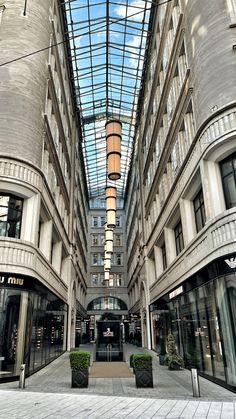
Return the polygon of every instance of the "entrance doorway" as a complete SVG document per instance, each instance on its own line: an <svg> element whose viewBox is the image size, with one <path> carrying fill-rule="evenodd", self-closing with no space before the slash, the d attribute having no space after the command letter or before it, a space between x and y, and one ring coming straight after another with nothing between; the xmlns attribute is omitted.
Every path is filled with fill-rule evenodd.
<svg viewBox="0 0 236 419"><path fill-rule="evenodd" d="M106 361L110 362L117 361L123 361L123 352L124 328L123 323L119 320L109 320L105 320L97 321L97 330L96 353L96 361Z"/></svg>

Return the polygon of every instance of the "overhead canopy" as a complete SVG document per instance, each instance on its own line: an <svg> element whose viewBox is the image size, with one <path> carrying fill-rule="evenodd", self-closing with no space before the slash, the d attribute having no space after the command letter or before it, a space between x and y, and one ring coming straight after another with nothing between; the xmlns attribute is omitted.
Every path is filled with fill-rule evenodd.
<svg viewBox="0 0 236 419"><path fill-rule="evenodd" d="M103 0L69 0L64 2L72 59L72 63L77 103L82 123L83 143L83 151L89 197L92 198L104 195L106 185L115 185L117 189L117 196L124 197L133 146L137 106L141 82L151 4L151 0L123 0L117 1ZM106 146L105 123L111 119L117 119L122 122L121 169L121 179L115 182L107 181L106 174Z"/></svg>

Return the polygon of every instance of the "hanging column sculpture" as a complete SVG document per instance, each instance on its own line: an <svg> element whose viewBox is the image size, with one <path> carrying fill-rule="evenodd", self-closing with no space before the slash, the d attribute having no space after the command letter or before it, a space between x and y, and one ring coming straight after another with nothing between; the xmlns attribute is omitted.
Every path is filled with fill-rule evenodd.
<svg viewBox="0 0 236 419"><path fill-rule="evenodd" d="M105 249L108 254L112 254L113 252L113 229L107 227L107 224L105 224Z"/></svg>
<svg viewBox="0 0 236 419"><path fill-rule="evenodd" d="M106 130L106 137L107 159L107 175L109 180L115 181L120 179L121 175L120 171L121 147L121 129L122 125L120 121L116 120L112 120L107 122L105 126ZM110 273L111 267L111 256L113 252L113 230L116 226L116 187L108 186L106 189L106 216L105 239L105 246L104 269L104 283L109 286Z"/></svg>
<svg viewBox="0 0 236 419"><path fill-rule="evenodd" d="M116 227L116 188L114 187L107 187L106 190L106 206L107 228L112 229Z"/></svg>
<svg viewBox="0 0 236 419"><path fill-rule="evenodd" d="M112 120L107 122L105 126L106 128L106 135L107 157L107 175L110 180L119 180L121 176L120 170L121 148L121 131L122 123L117 120Z"/></svg>

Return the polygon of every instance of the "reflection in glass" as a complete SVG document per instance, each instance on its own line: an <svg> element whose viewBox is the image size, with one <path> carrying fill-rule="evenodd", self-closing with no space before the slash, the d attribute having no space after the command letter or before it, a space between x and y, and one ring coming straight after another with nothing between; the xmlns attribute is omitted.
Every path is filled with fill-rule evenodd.
<svg viewBox="0 0 236 419"><path fill-rule="evenodd" d="M236 361L235 338L235 326L232 321L231 314L231 308L229 302L227 291L224 278L220 278L216 280L216 293L217 307L218 307L221 326L221 331L223 339L224 347L224 353L226 364L226 369L225 367L227 383L231 385L236 385ZM234 288L235 275L234 276L234 280L231 282L231 274L226 280L228 291L232 291L235 292ZM231 296L231 302L235 298ZM232 282L233 282L233 288L232 286Z"/></svg>
<svg viewBox="0 0 236 419"><path fill-rule="evenodd" d="M65 303L43 287L38 286L36 291L28 291L11 288L0 287L0 378L4 379L19 375L20 371L20 364L26 363L26 374L32 373L43 366L63 352L65 344L64 330L66 311L66 307Z"/></svg>
<svg viewBox="0 0 236 419"><path fill-rule="evenodd" d="M87 310L127 310L127 306L126 305L123 301L118 298L112 297L100 297L90 302L87 308Z"/></svg>
<svg viewBox="0 0 236 419"><path fill-rule="evenodd" d="M181 304L180 308L181 312L181 318L183 341L183 350L185 362L186 367L191 368L197 368L202 370L202 366L201 345L199 329L199 324L197 316L196 302L196 298L195 291L191 291L181 297Z"/></svg>

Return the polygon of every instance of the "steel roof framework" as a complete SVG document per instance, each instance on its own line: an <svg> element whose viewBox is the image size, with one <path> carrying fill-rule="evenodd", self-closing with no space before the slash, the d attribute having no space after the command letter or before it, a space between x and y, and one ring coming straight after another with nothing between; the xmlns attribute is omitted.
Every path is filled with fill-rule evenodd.
<svg viewBox="0 0 236 419"><path fill-rule="evenodd" d="M89 197L92 198L104 195L104 190L107 185L106 168L106 149L105 126L106 121L112 119L119 119L122 123L122 138L121 179L115 182L107 182L117 187L117 193L119 197L124 197L128 174L131 160L134 138L138 100L141 83L151 4L150 0L123 0L119 1L101 0L69 0L64 2L71 53L72 64L76 95L77 106L80 112L80 117L82 124L83 143L82 145Z"/></svg>

